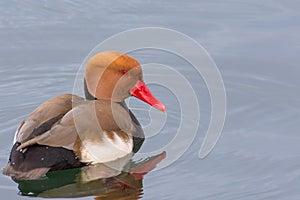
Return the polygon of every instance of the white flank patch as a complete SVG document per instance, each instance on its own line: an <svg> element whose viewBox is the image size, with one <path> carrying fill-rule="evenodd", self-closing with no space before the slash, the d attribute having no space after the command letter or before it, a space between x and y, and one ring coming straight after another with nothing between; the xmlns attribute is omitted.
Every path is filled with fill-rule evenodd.
<svg viewBox="0 0 300 200"><path fill-rule="evenodd" d="M18 128L17 128L15 133L13 141L13 145L16 143L17 139Z"/></svg>
<svg viewBox="0 0 300 200"><path fill-rule="evenodd" d="M120 137L113 131L112 132L114 140L110 139L105 133L101 139L101 142L96 140L92 141L83 141L83 148L80 150L82 151L81 156L82 162L88 162L94 164L99 163L103 163L113 161L119 158L121 158L131 153L133 148L133 141L131 137L130 136L128 140L124 140Z"/></svg>

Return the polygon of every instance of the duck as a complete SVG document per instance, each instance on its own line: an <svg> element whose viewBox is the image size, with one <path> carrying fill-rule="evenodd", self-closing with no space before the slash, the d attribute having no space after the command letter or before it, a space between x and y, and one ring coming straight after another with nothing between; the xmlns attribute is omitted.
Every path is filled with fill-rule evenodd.
<svg viewBox="0 0 300 200"><path fill-rule="evenodd" d="M43 103L30 113L20 124L16 131L8 162L3 170L3 174L11 177L16 180L27 180L38 179L44 176L51 171L75 168L102 163L107 163L112 162L137 152L144 141L144 134L141 125L130 109L126 106L125 99L131 96L138 98L156 109L166 112L166 107L151 92L143 80L143 75L140 63L134 58L127 54L115 51L105 51L96 54L89 59L85 70L84 83L85 99L74 94L63 94L52 98Z"/></svg>

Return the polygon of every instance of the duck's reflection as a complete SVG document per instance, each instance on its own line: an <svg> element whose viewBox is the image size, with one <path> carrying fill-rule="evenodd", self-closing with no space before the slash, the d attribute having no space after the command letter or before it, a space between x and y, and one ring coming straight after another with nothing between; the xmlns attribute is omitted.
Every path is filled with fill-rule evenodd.
<svg viewBox="0 0 300 200"><path fill-rule="evenodd" d="M44 177L38 180L22 181L16 181L19 185L20 195L51 198L66 198L90 196L95 196L95 199L138 199L141 197L143 189L143 176L154 169L158 163L166 157L166 152L161 153L161 154L151 157L144 161L139 163L127 162L131 157L128 157L113 163L93 165L81 168L50 172Z"/></svg>

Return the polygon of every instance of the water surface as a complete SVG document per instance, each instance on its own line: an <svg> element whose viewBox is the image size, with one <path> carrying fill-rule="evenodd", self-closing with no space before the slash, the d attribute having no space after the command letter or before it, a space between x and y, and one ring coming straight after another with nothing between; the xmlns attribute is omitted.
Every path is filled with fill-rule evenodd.
<svg viewBox="0 0 300 200"><path fill-rule="evenodd" d="M79 1L28 1L4 1L0 3L0 117L0 167L4 166L7 161L15 130L21 120L37 106L44 101L56 95L72 92L75 75L82 61L93 47L111 35L128 29L149 26L158 26L175 29L192 37L206 48L218 66L224 80L227 96L227 118L221 138L211 154L203 160L198 159L198 152L210 119L210 99L203 80L192 72L184 61L167 53L152 51L136 52L135 57L142 63L157 62L172 66L186 76L191 83L199 99L201 111L201 120L198 134L193 143L183 156L170 166L157 171L151 172L144 177L142 191L143 199L265 199L299 199L300 155L299 115L300 111L299 79L300 23L299 13L300 5L298 1L283 2L274 0L245 2L240 0L204 2L192 1L153 2L149 1L104 2L94 1L83 2ZM152 86L152 90L168 107L168 120L163 132L147 140L142 150L154 149L167 143L174 135L180 116L178 105L172 95L161 92L159 87ZM8 178L0 175L0 191L4 199L28 199L18 195L17 184ZM141 112L135 111L142 123L147 124L149 119ZM139 102L133 100L131 103L141 106ZM84 197L91 200L95 197Z"/></svg>

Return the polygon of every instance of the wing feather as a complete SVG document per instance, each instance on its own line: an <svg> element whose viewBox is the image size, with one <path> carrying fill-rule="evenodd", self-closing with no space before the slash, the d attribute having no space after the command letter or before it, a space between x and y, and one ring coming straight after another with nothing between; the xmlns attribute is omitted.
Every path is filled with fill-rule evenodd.
<svg viewBox="0 0 300 200"><path fill-rule="evenodd" d="M16 132L14 142L18 142L22 143L32 144L32 141L37 141L36 137L41 138L40 136L48 132L55 124L59 122L64 115L72 109L72 107L77 105L84 101L84 99L75 95L67 94L63 94L65 95L60 95L51 99L50 99L42 104L37 108L23 121L21 123ZM27 146L22 144L23 148Z"/></svg>

